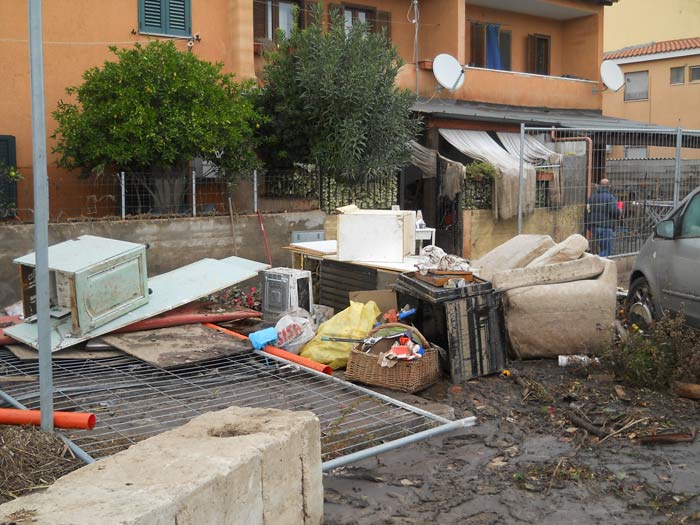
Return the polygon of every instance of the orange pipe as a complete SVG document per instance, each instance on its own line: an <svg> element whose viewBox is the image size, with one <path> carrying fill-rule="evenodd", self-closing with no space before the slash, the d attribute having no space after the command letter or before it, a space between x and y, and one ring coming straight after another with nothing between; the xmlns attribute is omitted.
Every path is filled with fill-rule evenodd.
<svg viewBox="0 0 700 525"><path fill-rule="evenodd" d="M312 360L289 352L271 345L267 345L264 349L265 352L297 364L310 368L328 375L332 375L332 370L330 366L322 364ZM241 340L247 340L247 337L228 329L209 323L204 323L205 326L219 331Z"/></svg>
<svg viewBox="0 0 700 525"><path fill-rule="evenodd" d="M96 416L92 413L68 412L54 412L54 426L58 428L71 429L85 429L92 430L96 423ZM0 425L26 425L41 426L41 416L39 410L0 409Z"/></svg>

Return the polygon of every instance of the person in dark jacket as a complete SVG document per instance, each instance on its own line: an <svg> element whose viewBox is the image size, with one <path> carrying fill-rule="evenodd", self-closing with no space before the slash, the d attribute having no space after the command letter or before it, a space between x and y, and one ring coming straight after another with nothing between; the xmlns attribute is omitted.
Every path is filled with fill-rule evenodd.
<svg viewBox="0 0 700 525"><path fill-rule="evenodd" d="M598 255L602 257L607 257L612 254L612 240L616 222L621 219L621 212L618 206L617 200L610 191L609 186L609 180L604 178L600 180L600 184L588 199L586 227L591 230L591 242L597 251Z"/></svg>

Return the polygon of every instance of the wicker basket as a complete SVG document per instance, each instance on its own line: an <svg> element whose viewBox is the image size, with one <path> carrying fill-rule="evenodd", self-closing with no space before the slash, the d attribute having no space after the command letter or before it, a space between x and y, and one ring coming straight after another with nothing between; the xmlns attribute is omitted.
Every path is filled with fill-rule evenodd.
<svg viewBox="0 0 700 525"><path fill-rule="evenodd" d="M411 361L397 361L393 367L381 367L378 363L378 356L377 347L384 341L376 344L372 353L366 353L357 348L351 351L344 377L346 380L411 393L424 389L436 382L440 378L439 361L439 355L436 348L427 346L422 358ZM388 350L392 340L386 340L387 347L381 351ZM419 340L424 340L421 334L417 333Z"/></svg>

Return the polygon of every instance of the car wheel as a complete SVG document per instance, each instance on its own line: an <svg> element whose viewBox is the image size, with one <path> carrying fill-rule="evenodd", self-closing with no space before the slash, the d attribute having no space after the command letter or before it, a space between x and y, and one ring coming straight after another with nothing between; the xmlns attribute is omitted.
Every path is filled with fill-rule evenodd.
<svg viewBox="0 0 700 525"><path fill-rule="evenodd" d="M627 320L641 328L646 328L659 318L655 310L653 298L648 281L643 277L639 277L632 282L628 293L626 311Z"/></svg>

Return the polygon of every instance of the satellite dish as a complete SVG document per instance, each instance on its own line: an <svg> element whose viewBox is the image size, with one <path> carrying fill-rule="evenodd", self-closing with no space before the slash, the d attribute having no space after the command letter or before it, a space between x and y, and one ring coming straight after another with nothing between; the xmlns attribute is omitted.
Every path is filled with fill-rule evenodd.
<svg viewBox="0 0 700 525"><path fill-rule="evenodd" d="M602 62L600 69L600 73L602 81L607 88L615 92L619 91L624 85L624 75L620 67L616 63L611 60L606 60Z"/></svg>
<svg viewBox="0 0 700 525"><path fill-rule="evenodd" d="M465 76L463 67L459 63L454 57L448 54L438 54L433 61L433 73L439 85L446 89L453 91L457 90L463 85Z"/></svg>

